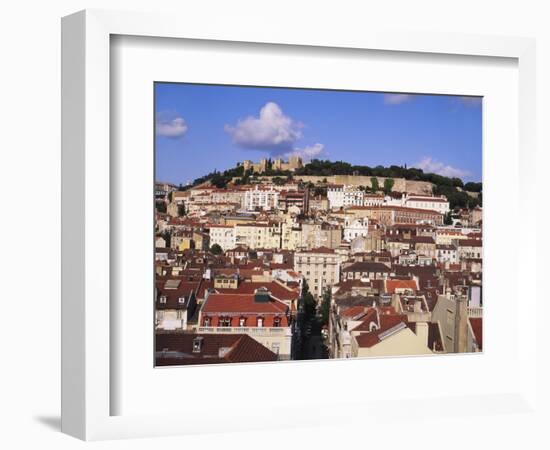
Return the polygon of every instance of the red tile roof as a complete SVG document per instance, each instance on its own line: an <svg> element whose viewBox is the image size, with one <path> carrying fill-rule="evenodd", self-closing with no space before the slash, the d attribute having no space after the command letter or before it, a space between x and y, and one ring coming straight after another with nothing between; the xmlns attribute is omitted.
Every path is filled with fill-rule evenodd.
<svg viewBox="0 0 550 450"><path fill-rule="evenodd" d="M202 312L207 314L226 313L242 313L265 314L285 314L288 309L286 304L273 298L266 302L255 302L255 295L245 294L211 294L203 305Z"/></svg>
<svg viewBox="0 0 550 450"><path fill-rule="evenodd" d="M482 240L474 239L463 239L458 241L458 245L461 247L482 247Z"/></svg>
<svg viewBox="0 0 550 450"><path fill-rule="evenodd" d="M366 314L367 308L363 306L351 306L353 307L346 308L339 312L341 317L352 318L356 317L362 314Z"/></svg>
<svg viewBox="0 0 550 450"><path fill-rule="evenodd" d="M155 285L157 289L156 308L159 309L187 309L189 297L198 289L200 282L191 282L183 281L178 277L174 277L167 279L157 279ZM168 289L166 283L175 285L176 289ZM166 302L162 303L161 301L161 297L166 297ZM180 298L184 298L184 302L180 302Z"/></svg>
<svg viewBox="0 0 550 450"><path fill-rule="evenodd" d="M255 362L272 361L277 360L277 355L246 334L195 334L157 334L155 343L156 351L156 366L179 365ZM200 352L193 352L193 343L196 338L201 338L201 347Z"/></svg>
<svg viewBox="0 0 550 450"><path fill-rule="evenodd" d="M335 250L327 247L318 247L320 248L316 248L309 250L298 251L295 253L335 253Z"/></svg>
<svg viewBox="0 0 550 450"><path fill-rule="evenodd" d="M476 342L480 350L484 349L483 348L483 334L482 330L483 326L482 322L482 318L471 318L473 317L469 318L469 319Z"/></svg>
<svg viewBox="0 0 550 450"><path fill-rule="evenodd" d="M401 321L391 326L381 328L378 330L372 332L366 333L360 335L355 338L359 347L366 348L372 347L382 341L381 335L393 329L396 333L406 328L406 322Z"/></svg>
<svg viewBox="0 0 550 450"><path fill-rule="evenodd" d="M256 289L264 287L272 294L272 296L279 300L297 300L299 296L299 290L291 289L275 281L269 282L255 282L245 281L240 283L237 289L217 289L215 290L221 294L254 294Z"/></svg>
<svg viewBox="0 0 550 450"><path fill-rule="evenodd" d="M391 294L395 293L397 289L409 289L414 291L418 290L418 285L415 279L405 280L400 280L392 279L390 280L386 280L385 285L386 283L386 292Z"/></svg>

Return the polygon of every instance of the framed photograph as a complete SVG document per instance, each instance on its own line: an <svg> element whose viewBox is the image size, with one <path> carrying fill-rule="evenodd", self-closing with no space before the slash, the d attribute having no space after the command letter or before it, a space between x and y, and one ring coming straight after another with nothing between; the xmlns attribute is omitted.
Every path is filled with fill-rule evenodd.
<svg viewBox="0 0 550 450"><path fill-rule="evenodd" d="M63 182L62 431L85 440L305 426L327 421L334 424L385 418L422 417L468 417L472 409L489 416L505 410L520 414L536 411L536 332L527 312L536 305L536 296L519 298L519 281L532 270L518 261L535 261L535 241L510 241L510 217L534 217L535 207L524 197L532 182L528 174L534 163L534 42L524 38L402 33L382 31L301 34L299 30L276 31L254 24L237 30L229 26L211 32L191 20L154 14L85 11L63 18ZM355 395L343 395L343 388L356 387Z"/></svg>

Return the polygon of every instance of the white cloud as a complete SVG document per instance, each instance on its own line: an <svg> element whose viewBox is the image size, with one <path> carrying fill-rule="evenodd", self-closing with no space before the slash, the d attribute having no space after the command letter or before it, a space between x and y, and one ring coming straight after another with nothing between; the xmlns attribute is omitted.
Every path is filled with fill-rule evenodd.
<svg viewBox="0 0 550 450"><path fill-rule="evenodd" d="M184 119L180 117L176 117L168 120L157 120L156 125L156 135L160 136L172 138L177 138L182 136L186 134L188 127Z"/></svg>
<svg viewBox="0 0 550 450"><path fill-rule="evenodd" d="M288 158L290 156L297 156L301 157L305 161L309 161L320 156L324 154L324 145L317 142L316 144L302 148L296 148L292 151L279 155L284 158Z"/></svg>
<svg viewBox="0 0 550 450"><path fill-rule="evenodd" d="M470 175L470 172L456 168L438 161L434 160L430 157L425 157L419 162L413 166L421 169L427 173L434 173L442 176L451 177L455 177L462 178Z"/></svg>
<svg viewBox="0 0 550 450"><path fill-rule="evenodd" d="M261 109L258 117L250 116L237 122L235 126L225 125L225 131L230 134L234 143L242 147L252 149L276 151L289 151L293 148L293 144L302 136L301 132L302 124L285 115L279 105L273 102L268 102Z"/></svg>
<svg viewBox="0 0 550 450"><path fill-rule="evenodd" d="M384 97L384 103L390 105L396 105L404 103L412 100L413 99L413 95L407 94L385 94Z"/></svg>

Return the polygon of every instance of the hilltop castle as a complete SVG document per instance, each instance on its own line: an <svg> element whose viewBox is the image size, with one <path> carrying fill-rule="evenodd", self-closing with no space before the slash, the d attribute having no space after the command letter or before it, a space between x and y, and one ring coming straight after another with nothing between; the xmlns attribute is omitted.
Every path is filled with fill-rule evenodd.
<svg viewBox="0 0 550 450"><path fill-rule="evenodd" d="M283 161L281 158L273 159L271 168L274 170L287 171L295 171L295 170L303 167L303 163L302 159L298 156L290 156L288 162ZM238 164L243 166L245 171L251 170L255 173L263 173L267 170L268 166L268 160L264 158L259 163L255 163L250 160L246 160Z"/></svg>

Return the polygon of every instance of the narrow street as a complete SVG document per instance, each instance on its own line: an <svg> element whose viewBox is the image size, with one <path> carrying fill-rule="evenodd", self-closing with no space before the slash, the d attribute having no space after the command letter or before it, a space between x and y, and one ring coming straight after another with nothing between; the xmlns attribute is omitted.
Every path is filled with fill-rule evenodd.
<svg viewBox="0 0 550 450"><path fill-rule="evenodd" d="M325 346L323 337L321 332L322 328L320 323L317 317L310 317L304 323L304 337L302 349L302 359L328 359L328 352Z"/></svg>

